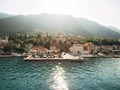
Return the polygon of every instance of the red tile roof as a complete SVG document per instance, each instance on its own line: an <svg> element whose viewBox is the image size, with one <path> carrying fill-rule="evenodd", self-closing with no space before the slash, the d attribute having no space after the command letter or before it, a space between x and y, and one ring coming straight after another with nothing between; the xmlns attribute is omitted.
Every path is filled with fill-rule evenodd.
<svg viewBox="0 0 120 90"><path fill-rule="evenodd" d="M32 49L42 51L46 51L47 49L42 46L33 46Z"/></svg>

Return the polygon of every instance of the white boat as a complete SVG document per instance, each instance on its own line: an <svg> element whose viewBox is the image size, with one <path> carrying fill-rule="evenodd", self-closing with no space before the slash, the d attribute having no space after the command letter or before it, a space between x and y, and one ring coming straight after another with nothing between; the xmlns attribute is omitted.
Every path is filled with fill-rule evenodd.
<svg viewBox="0 0 120 90"><path fill-rule="evenodd" d="M101 53L98 53L98 56L103 57L105 57L105 55Z"/></svg>
<svg viewBox="0 0 120 90"><path fill-rule="evenodd" d="M12 56L22 56L24 55L20 54L12 52Z"/></svg>
<svg viewBox="0 0 120 90"><path fill-rule="evenodd" d="M83 60L83 58L78 56L74 56L67 53L62 53L61 56L63 59L71 59L75 60L73 59L77 60L75 59L79 60Z"/></svg>

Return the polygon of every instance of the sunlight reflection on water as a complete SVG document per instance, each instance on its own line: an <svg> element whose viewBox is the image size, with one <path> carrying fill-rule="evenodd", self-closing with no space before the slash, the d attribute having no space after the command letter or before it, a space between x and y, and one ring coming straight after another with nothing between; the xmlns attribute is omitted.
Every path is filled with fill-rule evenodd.
<svg viewBox="0 0 120 90"><path fill-rule="evenodd" d="M63 68L60 66L58 65L53 68L54 71L52 75L53 75L53 80L52 89L57 90L69 90L68 87L67 82L66 84L65 78L66 78L64 74L65 74L65 72Z"/></svg>

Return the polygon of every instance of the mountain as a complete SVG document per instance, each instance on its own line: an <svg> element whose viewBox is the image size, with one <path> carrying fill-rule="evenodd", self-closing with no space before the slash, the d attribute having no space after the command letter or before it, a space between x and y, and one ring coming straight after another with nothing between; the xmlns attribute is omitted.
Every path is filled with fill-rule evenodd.
<svg viewBox="0 0 120 90"><path fill-rule="evenodd" d="M109 26L109 28L119 33L120 33L120 29L117 28L112 26Z"/></svg>
<svg viewBox="0 0 120 90"><path fill-rule="evenodd" d="M67 15L52 14L48 14L44 13L45 14L36 15L32 15L24 16L20 15L18 16L14 16L7 18L0 19L0 34L10 33L21 32L26 32L37 31L44 32L55 33L59 32L67 34L71 34L78 35L84 37L95 37L112 38L120 38L120 33L117 32L109 28L92 21L82 18L75 18L71 16Z"/></svg>
<svg viewBox="0 0 120 90"><path fill-rule="evenodd" d="M7 18L13 16L13 15L8 14L0 13L0 19L3 18Z"/></svg>

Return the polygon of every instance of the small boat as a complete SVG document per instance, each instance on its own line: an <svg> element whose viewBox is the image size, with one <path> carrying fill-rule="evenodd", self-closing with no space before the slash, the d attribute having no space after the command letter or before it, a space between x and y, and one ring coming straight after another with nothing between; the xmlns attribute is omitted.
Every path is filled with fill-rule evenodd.
<svg viewBox="0 0 120 90"><path fill-rule="evenodd" d="M98 53L98 56L103 57L105 57L105 55L101 53Z"/></svg>
<svg viewBox="0 0 120 90"><path fill-rule="evenodd" d="M12 52L12 56L20 57L24 55Z"/></svg>
<svg viewBox="0 0 120 90"><path fill-rule="evenodd" d="M83 60L84 58L78 56L74 56L67 53L62 53L61 55L63 59L67 59L78 60Z"/></svg>

